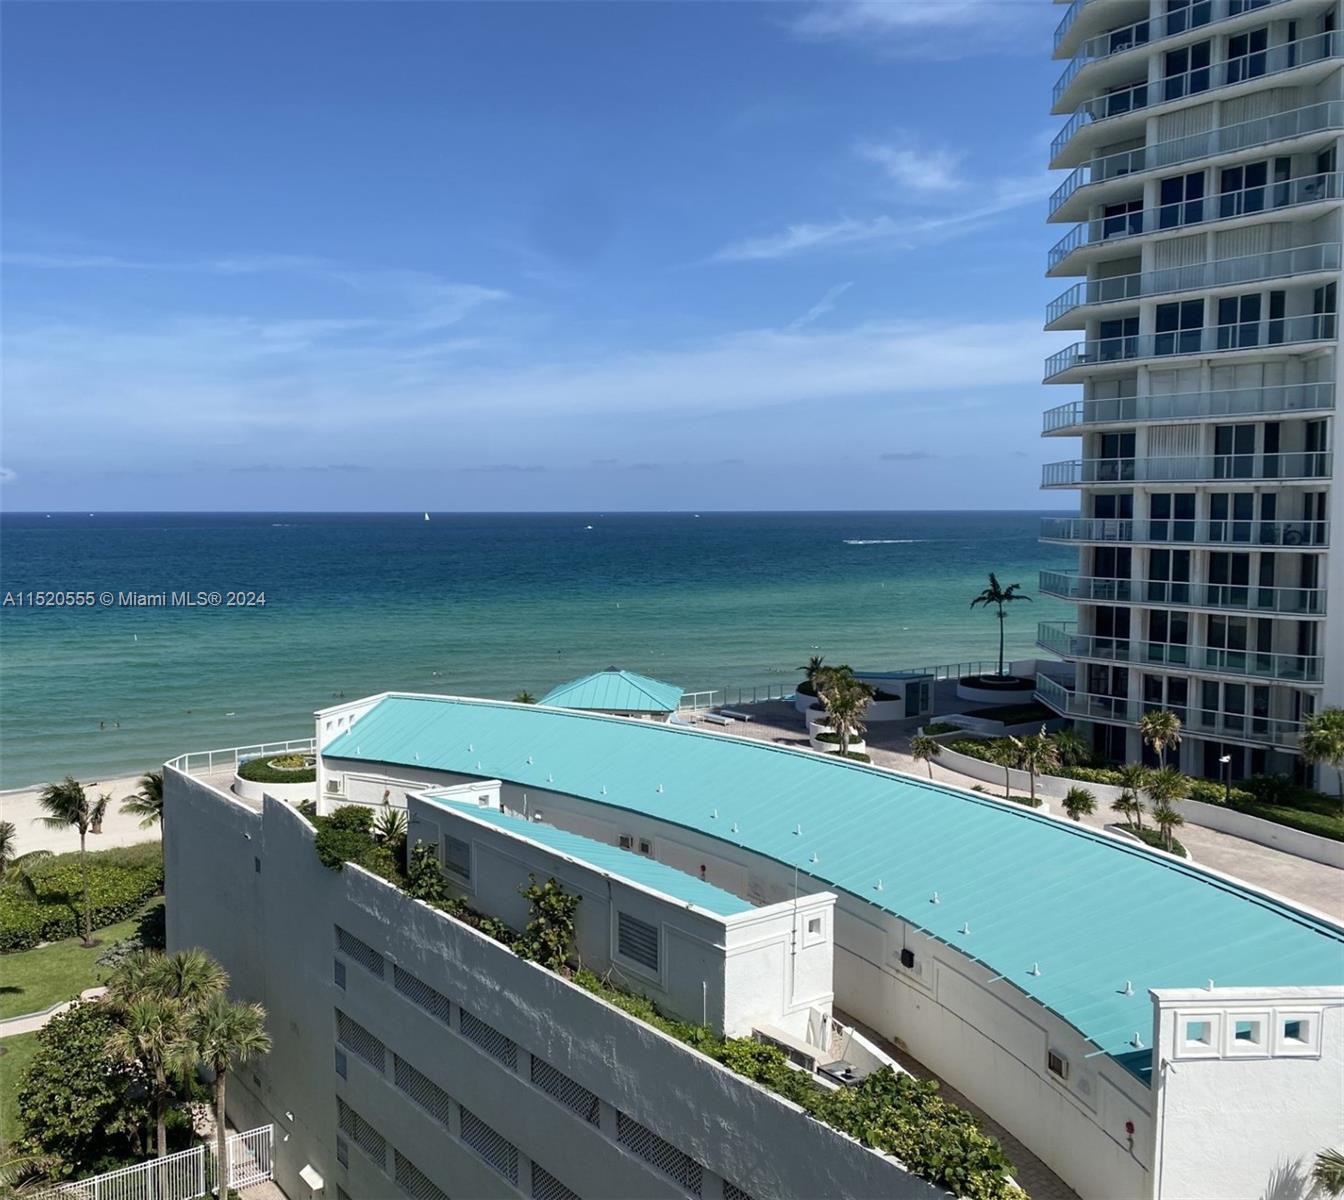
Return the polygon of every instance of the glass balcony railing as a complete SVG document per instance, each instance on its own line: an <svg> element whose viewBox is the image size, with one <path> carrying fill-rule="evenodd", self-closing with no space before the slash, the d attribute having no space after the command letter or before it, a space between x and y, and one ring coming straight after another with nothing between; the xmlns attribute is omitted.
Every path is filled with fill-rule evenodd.
<svg viewBox="0 0 1344 1200"><path fill-rule="evenodd" d="M1160 168L1178 166L1212 156L1231 153L1315 133L1344 127L1344 102L1335 99L1243 122L1147 145L1128 151L1097 157L1075 169L1050 197L1049 209L1051 216L1081 187Z"/></svg>
<svg viewBox="0 0 1344 1200"><path fill-rule="evenodd" d="M1274 745L1295 748L1299 745L1302 729L1301 722L1272 718L1266 714L1222 711L1167 704L1168 708L1181 719L1184 733L1216 738L1227 741ZM1126 698L1080 693L1038 673L1035 692L1041 701L1060 714L1084 719L1135 725L1145 712L1165 707L1156 703L1146 704Z"/></svg>
<svg viewBox="0 0 1344 1200"><path fill-rule="evenodd" d="M1266 212L1344 198L1344 173L1314 175L1246 188L1200 199L1185 201L1084 222L1074 226L1049 252L1048 265L1051 270L1081 247L1106 244L1170 229L1179 229Z"/></svg>
<svg viewBox="0 0 1344 1200"><path fill-rule="evenodd" d="M1038 625L1037 644L1065 659L1083 659L1157 666L1205 673L1313 684L1321 682L1323 675L1323 657L1153 642L1136 639L1079 634L1075 622L1043 622Z"/></svg>
<svg viewBox="0 0 1344 1200"><path fill-rule="evenodd" d="M1273 7L1286 0L1197 0L1193 4L1101 34L1087 40L1069 62L1054 86L1051 101L1056 104L1082 70L1093 63L1138 47L1250 12ZM1067 14L1056 37L1056 46L1076 17L1076 12L1071 20Z"/></svg>
<svg viewBox="0 0 1344 1200"><path fill-rule="evenodd" d="M1127 88L1111 91L1088 100L1078 107L1051 143L1051 159L1057 156L1083 127L1169 102L1276 75L1334 57L1338 53L1336 35L1332 30L1201 67L1151 83L1146 80Z"/></svg>
<svg viewBox="0 0 1344 1200"><path fill-rule="evenodd" d="M1222 259L1140 273L1087 280L1072 286L1047 306L1046 325L1051 324L1084 305L1124 302L1152 296L1256 282L1340 269L1341 248L1339 243L1327 243Z"/></svg>
<svg viewBox="0 0 1344 1200"><path fill-rule="evenodd" d="M1335 339L1337 334L1336 316L1332 312L1167 332L1105 338L1075 343L1046 359L1044 378L1048 381L1076 367L1162 357L1192 355L1200 356L1220 352L1284 346Z"/></svg>
<svg viewBox="0 0 1344 1200"><path fill-rule="evenodd" d="M1040 572L1039 590L1049 595L1081 602L1146 604L1162 607L1205 608L1223 611L1249 611L1308 616L1322 616L1326 608L1326 589L1265 587L1243 584L1195 583L1179 581L1118 579L1082 576L1064 572Z"/></svg>
<svg viewBox="0 0 1344 1200"><path fill-rule="evenodd" d="M1057 49L1072 27L1083 7L1094 0L1073 0L1066 11L1055 29L1053 40L1053 47Z"/></svg>
<svg viewBox="0 0 1344 1200"><path fill-rule="evenodd" d="M1109 544L1117 543L1206 545L1216 547L1227 545L1313 549L1323 549L1329 545L1329 522L1301 520L1184 520L1157 518L1140 519L1064 518L1042 518L1041 540L1056 542Z"/></svg>
<svg viewBox="0 0 1344 1200"><path fill-rule="evenodd" d="M1085 485L1142 482L1189 482L1255 480L1319 479L1330 477L1332 466L1331 452L1292 451L1256 454L1225 454L1069 460L1043 465L1042 488L1075 487Z"/></svg>
<svg viewBox="0 0 1344 1200"><path fill-rule="evenodd" d="M1224 389L1202 392L1174 393L1074 401L1053 408L1044 413L1043 432L1048 434L1095 425L1152 421L1207 420L1236 417L1329 411L1334 408L1334 384L1319 382L1243 389Z"/></svg>

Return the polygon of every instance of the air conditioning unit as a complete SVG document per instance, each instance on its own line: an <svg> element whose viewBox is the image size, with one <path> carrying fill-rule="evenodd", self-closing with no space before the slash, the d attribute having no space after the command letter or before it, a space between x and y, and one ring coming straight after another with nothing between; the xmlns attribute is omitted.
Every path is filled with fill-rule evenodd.
<svg viewBox="0 0 1344 1200"><path fill-rule="evenodd" d="M618 847L624 850L633 850L633 836L625 834L620 834L618 838Z"/></svg>
<svg viewBox="0 0 1344 1200"><path fill-rule="evenodd" d="M341 780L334 778L327 781L327 791L334 794L341 792Z"/></svg>
<svg viewBox="0 0 1344 1200"><path fill-rule="evenodd" d="M1062 1080L1067 1080L1069 1075L1069 1064L1067 1059L1060 1053L1050 1050L1047 1057L1047 1065L1049 1072L1055 1075Z"/></svg>

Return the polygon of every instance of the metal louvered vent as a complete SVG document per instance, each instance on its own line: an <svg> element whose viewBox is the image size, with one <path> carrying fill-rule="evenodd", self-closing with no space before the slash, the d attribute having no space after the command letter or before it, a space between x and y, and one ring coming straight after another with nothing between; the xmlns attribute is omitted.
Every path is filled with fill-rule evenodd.
<svg viewBox="0 0 1344 1200"><path fill-rule="evenodd" d="M381 1074L385 1071L385 1058L386 1048L383 1042L373 1034L338 1008L335 1010L337 1026L337 1039L340 1044L373 1067Z"/></svg>
<svg viewBox="0 0 1344 1200"><path fill-rule="evenodd" d="M517 1045L513 1040L487 1023L481 1020L464 1008L460 1008L460 1028L463 1036L512 1069L516 1069L517 1061Z"/></svg>
<svg viewBox="0 0 1344 1200"><path fill-rule="evenodd" d="M341 953L380 979L384 978L384 958L380 952L342 928L335 926L337 947Z"/></svg>
<svg viewBox="0 0 1344 1200"><path fill-rule="evenodd" d="M461 1140L511 1183L518 1185L518 1152L515 1146L490 1126L462 1106L461 1111Z"/></svg>
<svg viewBox="0 0 1344 1200"><path fill-rule="evenodd" d="M446 1024L450 1023L450 1003L448 997L409 972L394 964L393 971L393 980L395 989L414 1003Z"/></svg>
<svg viewBox="0 0 1344 1200"><path fill-rule="evenodd" d="M703 1168L698 1162L626 1114L618 1112L617 1130L619 1142L649 1164L665 1174L696 1196L700 1196L703 1182Z"/></svg>
<svg viewBox="0 0 1344 1200"><path fill-rule="evenodd" d="M532 1200L582 1200L578 1194L551 1175L535 1161L532 1161Z"/></svg>
<svg viewBox="0 0 1344 1200"><path fill-rule="evenodd" d="M596 1126L600 1123L600 1103L597 1095L534 1054L531 1059L531 1080L535 1085L589 1123Z"/></svg>
<svg viewBox="0 0 1344 1200"><path fill-rule="evenodd" d="M452 1099L449 1094L405 1060L394 1054L394 1077L396 1086L405 1093L417 1104L446 1128L449 1124Z"/></svg>
<svg viewBox="0 0 1344 1200"><path fill-rule="evenodd" d="M394 1150L395 1180L398 1186L414 1200L449 1200L447 1194L435 1184L412 1162L398 1151Z"/></svg>
<svg viewBox="0 0 1344 1200"><path fill-rule="evenodd" d="M618 912L618 951L621 955L654 971L659 970L659 935L657 927L623 912Z"/></svg>
<svg viewBox="0 0 1344 1200"><path fill-rule="evenodd" d="M386 1142L381 1134L351 1107L338 1097L338 1128L382 1169L386 1167Z"/></svg>

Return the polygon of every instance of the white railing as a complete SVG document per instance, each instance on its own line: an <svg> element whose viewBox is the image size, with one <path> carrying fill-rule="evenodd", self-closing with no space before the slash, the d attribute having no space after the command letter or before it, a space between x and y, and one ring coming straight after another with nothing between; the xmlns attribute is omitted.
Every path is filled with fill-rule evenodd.
<svg viewBox="0 0 1344 1200"><path fill-rule="evenodd" d="M1078 400L1046 410L1042 431L1047 434L1086 425L1142 421L1166 421L1328 410L1334 407L1334 384L1329 382L1275 385L1256 388L1226 389L1180 393L1157 393L1149 395Z"/></svg>
<svg viewBox="0 0 1344 1200"><path fill-rule="evenodd" d="M32 1194L30 1200L196 1200L211 1193L217 1173L216 1153L213 1142L170 1155L89 1178L64 1184ZM227 1144L230 1189L239 1191L273 1178L273 1129L268 1125L244 1133L230 1135Z"/></svg>
<svg viewBox="0 0 1344 1200"><path fill-rule="evenodd" d="M229 766L235 769L244 761L261 756L285 753L315 753L315 738L308 738L188 753L169 761L167 766L189 774L194 773L209 772Z"/></svg>

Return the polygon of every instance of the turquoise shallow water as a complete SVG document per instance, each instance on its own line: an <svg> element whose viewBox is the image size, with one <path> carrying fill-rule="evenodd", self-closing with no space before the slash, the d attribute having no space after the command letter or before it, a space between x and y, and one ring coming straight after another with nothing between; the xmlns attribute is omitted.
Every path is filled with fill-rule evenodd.
<svg viewBox="0 0 1344 1200"><path fill-rule="evenodd" d="M1072 553L1036 542L1040 514L930 513L708 514L498 515L342 514L8 514L0 518L0 595L33 591L265 591L264 608L0 608L0 787L14 787L70 772L82 778L137 772L183 751L310 735L313 709L370 692L397 689L508 697L524 687L538 695L560 681L614 663L697 689L791 683L810 653L876 670L994 657L995 620L968 605L991 569L1036 597L1010 611L1008 654L1030 655L1037 621L1071 616L1067 605L1036 595L1036 571L1069 566Z"/></svg>

